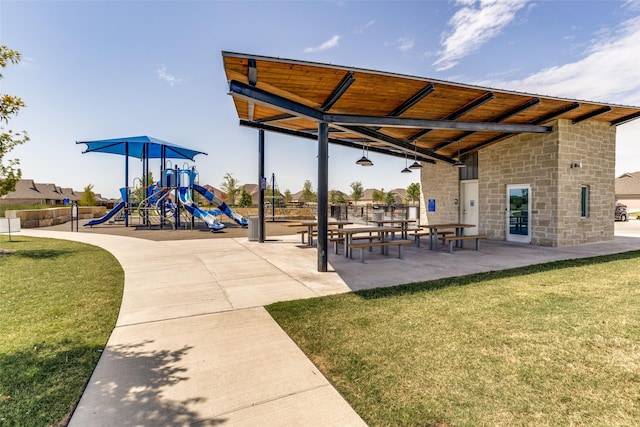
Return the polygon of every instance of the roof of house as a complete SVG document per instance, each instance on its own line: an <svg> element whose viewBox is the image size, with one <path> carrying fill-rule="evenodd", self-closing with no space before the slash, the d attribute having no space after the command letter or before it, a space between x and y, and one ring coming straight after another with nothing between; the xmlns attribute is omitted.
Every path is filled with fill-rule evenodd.
<svg viewBox="0 0 640 427"><path fill-rule="evenodd" d="M16 182L15 190L4 195L1 199L8 200L32 200L38 204L43 200L51 200L62 201L66 199L73 201L79 200L85 192L77 192L70 188L63 188L51 183L36 183L31 179L22 179ZM97 200L102 201L109 201L99 194L95 194Z"/></svg>
<svg viewBox="0 0 640 427"><path fill-rule="evenodd" d="M640 171L636 172L626 173L616 178L615 183L615 193L617 198L623 195L635 195L640 197Z"/></svg>

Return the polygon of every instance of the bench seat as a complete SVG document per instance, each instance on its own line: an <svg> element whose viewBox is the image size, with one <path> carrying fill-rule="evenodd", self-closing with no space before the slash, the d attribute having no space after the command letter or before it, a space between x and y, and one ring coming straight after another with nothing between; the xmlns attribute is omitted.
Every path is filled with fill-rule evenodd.
<svg viewBox="0 0 640 427"><path fill-rule="evenodd" d="M420 238L424 236L428 236L432 233L429 231L419 231L412 234L413 238L414 236L415 242L417 247L420 247ZM438 234L438 238L442 239L446 236L454 234L454 232L450 231L440 231L436 234ZM443 239L443 243L444 245L444 241Z"/></svg>
<svg viewBox="0 0 640 427"><path fill-rule="evenodd" d="M408 239L402 239L382 241L376 239L366 242L362 242L350 243L349 248L352 249L360 249L360 261L365 264L365 249L367 248L392 246L393 245L398 245L398 258L401 259L402 257L402 253L401 251L402 245L410 244L414 244L414 242Z"/></svg>
<svg viewBox="0 0 640 427"><path fill-rule="evenodd" d="M447 236L443 237L443 242L449 242L449 253L452 254L453 250L453 242L459 241L463 244L464 240L475 240L475 250L479 250L479 240L488 238L486 235L479 234L477 235L473 235L451 236Z"/></svg>

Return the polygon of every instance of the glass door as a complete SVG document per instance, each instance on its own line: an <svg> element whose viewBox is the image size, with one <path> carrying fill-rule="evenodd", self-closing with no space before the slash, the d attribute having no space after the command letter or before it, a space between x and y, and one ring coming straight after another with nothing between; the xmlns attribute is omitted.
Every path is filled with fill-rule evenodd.
<svg viewBox="0 0 640 427"><path fill-rule="evenodd" d="M531 243L530 213L531 198L530 185L507 185L507 198L506 203L507 207L506 218L506 240L516 242L527 243Z"/></svg>

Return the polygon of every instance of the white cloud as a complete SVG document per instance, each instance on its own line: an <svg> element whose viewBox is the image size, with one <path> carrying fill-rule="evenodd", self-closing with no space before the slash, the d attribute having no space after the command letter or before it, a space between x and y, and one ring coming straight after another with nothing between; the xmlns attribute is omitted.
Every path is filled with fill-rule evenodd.
<svg viewBox="0 0 640 427"><path fill-rule="evenodd" d="M375 21L373 20L368 21L365 25L354 30L355 35L356 34L360 34L364 33L365 30L375 24Z"/></svg>
<svg viewBox="0 0 640 427"><path fill-rule="evenodd" d="M448 22L450 30L443 35L441 43L443 48L439 53L439 58L433 63L439 71L450 69L457 64L460 59L472 52L500 33L502 29L512 22L515 17L517 11L526 5L527 0L459 0L455 3L461 7Z"/></svg>
<svg viewBox="0 0 640 427"><path fill-rule="evenodd" d="M176 83L180 83L184 79L176 77L166 72L166 67L163 65L159 66L156 71L159 79L162 80L166 81L170 86L174 86Z"/></svg>
<svg viewBox="0 0 640 427"><path fill-rule="evenodd" d="M316 47L308 47L303 50L304 53L312 53L314 52L327 50L335 47L338 46L339 39L342 37L338 35L335 35L332 37L327 41Z"/></svg>
<svg viewBox="0 0 640 427"><path fill-rule="evenodd" d="M398 38L398 50L399 50L403 53L405 53L412 49L414 45L414 39L410 37L405 37Z"/></svg>
<svg viewBox="0 0 640 427"><path fill-rule="evenodd" d="M479 84L492 87L503 87L531 93L586 100L633 105L640 105L640 74L637 63L640 56L640 16L624 22L617 28L607 33L606 38L601 35L586 51L583 59L575 62L544 69L521 80L483 82Z"/></svg>

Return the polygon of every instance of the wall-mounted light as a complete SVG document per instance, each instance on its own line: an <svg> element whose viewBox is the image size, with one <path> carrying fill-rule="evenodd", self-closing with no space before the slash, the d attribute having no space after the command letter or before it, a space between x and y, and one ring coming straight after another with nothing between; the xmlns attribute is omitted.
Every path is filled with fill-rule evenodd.
<svg viewBox="0 0 640 427"><path fill-rule="evenodd" d="M582 163L580 162L574 162L570 164L570 168L572 169L577 168L582 168Z"/></svg>

